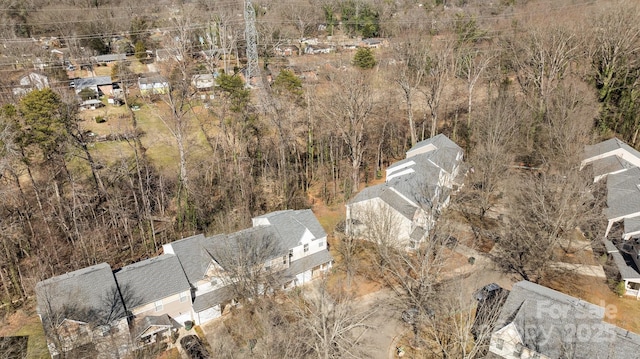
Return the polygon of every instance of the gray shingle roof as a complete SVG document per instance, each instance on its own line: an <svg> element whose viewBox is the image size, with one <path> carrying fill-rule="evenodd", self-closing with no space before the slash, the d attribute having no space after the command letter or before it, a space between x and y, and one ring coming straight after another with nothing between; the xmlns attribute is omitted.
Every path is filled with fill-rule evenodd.
<svg viewBox="0 0 640 359"><path fill-rule="evenodd" d="M132 310L141 305L152 303L156 301L190 289L189 283L181 266L176 256L168 254L163 255L142 261L126 266L115 272L115 276L128 310Z"/></svg>
<svg viewBox="0 0 640 359"><path fill-rule="evenodd" d="M603 242L605 246L607 253L610 253L619 252L619 250L611 241L604 239Z"/></svg>
<svg viewBox="0 0 640 359"><path fill-rule="evenodd" d="M522 281L515 284L503 306L495 329L500 329L512 322L516 325L526 347L533 349L540 353L552 358L566 357L581 358L628 358L640 352L640 336L621 329L603 321L604 315L604 308L530 282Z"/></svg>
<svg viewBox="0 0 640 359"><path fill-rule="evenodd" d="M370 187L366 187L358 193L355 197L350 200L348 204L351 204L359 202L368 200L379 197L382 193L388 186L385 184L378 184Z"/></svg>
<svg viewBox="0 0 640 359"><path fill-rule="evenodd" d="M594 176L600 176L608 174L617 171L629 169L634 167L632 164L624 160L617 156L610 156L592 162L592 170Z"/></svg>
<svg viewBox="0 0 640 359"><path fill-rule="evenodd" d="M640 217L633 217L629 218L625 218L624 221L624 232L627 233L637 232L640 231Z"/></svg>
<svg viewBox="0 0 640 359"><path fill-rule="evenodd" d="M284 274L283 277L290 278L320 265L333 261L332 257L328 250L323 250L310 255L306 256L290 263L290 267L284 270Z"/></svg>
<svg viewBox="0 0 640 359"><path fill-rule="evenodd" d="M640 212L640 189L638 186L640 183L640 169L635 167L626 171L616 174L612 174L608 176L607 185L607 209L604 211L609 219L625 216Z"/></svg>
<svg viewBox="0 0 640 359"><path fill-rule="evenodd" d="M173 250L173 253L177 256L189 282L193 285L204 278L206 272L213 260L215 248L215 242L219 239L223 239L224 235L218 235L211 237L206 237L201 234L176 241L169 244Z"/></svg>
<svg viewBox="0 0 640 359"><path fill-rule="evenodd" d="M426 230L422 227L418 226L412 231L409 238L415 241L419 241L423 239L423 238L426 234Z"/></svg>
<svg viewBox="0 0 640 359"><path fill-rule="evenodd" d="M234 289L229 285L204 294L200 295L196 297L193 304L193 308L196 313L206 310L222 303L229 300L233 299L234 295Z"/></svg>
<svg viewBox="0 0 640 359"><path fill-rule="evenodd" d="M623 280L627 280L640 281L640 273L636 270L631 258L629 258L627 253L616 252L612 252L611 255L615 263Z"/></svg>
<svg viewBox="0 0 640 359"><path fill-rule="evenodd" d="M418 207L413 205L400 196L399 194L390 188L388 188L378 197L383 201L400 214L409 220L413 220Z"/></svg>
<svg viewBox="0 0 640 359"><path fill-rule="evenodd" d="M126 54L107 54L105 55L101 55L95 56L91 59L93 59L97 62L107 62L118 61L122 61L126 60Z"/></svg>
<svg viewBox="0 0 640 359"><path fill-rule="evenodd" d="M288 254L288 247L284 247L279 235L272 226L257 226L233 233L226 236L217 236L212 242L213 248L211 253L213 258L223 269L228 270L239 266L248 264L253 265L264 263L268 260Z"/></svg>
<svg viewBox="0 0 640 359"><path fill-rule="evenodd" d="M462 149L456 144L445 136L441 134L418 143L407 153L408 157L410 152L432 144L436 148L428 152L413 155L403 160L396 162L389 166L387 170L388 176L386 183L365 188L348 203L351 204L375 198L379 198L406 218L413 220L416 212L421 209L430 210L439 199L436 194L445 193L444 188L439 188L439 183L442 172L451 173L459 163L458 156L462 154Z"/></svg>
<svg viewBox="0 0 640 359"><path fill-rule="evenodd" d="M79 91L88 87L106 85L112 84L112 80L110 76L102 76L98 77L80 78L74 80L75 91Z"/></svg>
<svg viewBox="0 0 640 359"><path fill-rule="evenodd" d="M441 170L434 165L429 163L423 163L419 162L412 166L415 172L393 178L387 182L388 186L393 188L409 200L420 206L427 207L431 207L430 200L434 197L435 189L439 179L439 175ZM423 157L423 155L419 155L411 158L416 158Z"/></svg>
<svg viewBox="0 0 640 359"><path fill-rule="evenodd" d="M439 134L433 137L419 142L414 145L408 152L415 150L428 145L433 144L436 148L440 149L445 148L451 148L456 149L461 151L462 150L458 145L443 134Z"/></svg>
<svg viewBox="0 0 640 359"><path fill-rule="evenodd" d="M633 148L617 138L613 138L608 140L598 143L594 145L585 146L585 159L604 154L621 148L638 158L640 158L640 152L639 152Z"/></svg>
<svg viewBox="0 0 640 359"><path fill-rule="evenodd" d="M141 85L146 85L159 84L166 85L168 84L168 80L164 77L162 76L158 73L149 73L144 75L138 79L138 84Z"/></svg>
<svg viewBox="0 0 640 359"><path fill-rule="evenodd" d="M326 233L310 209L306 210L287 210L272 212L255 218L266 218L273 227L281 241L283 248L290 249L300 245L300 241L304 234L307 228L314 237L313 240L326 237Z"/></svg>
<svg viewBox="0 0 640 359"><path fill-rule="evenodd" d="M151 327L158 327L158 329L164 330L173 327L171 320L167 314L159 316L147 316L138 321L134 325L134 338L139 339L141 335ZM149 334L145 335L148 336Z"/></svg>
<svg viewBox="0 0 640 359"><path fill-rule="evenodd" d="M103 263L51 278L37 283L35 288L37 301L37 311L42 316L43 322L53 321L59 323L64 319L68 319L97 324L105 324L117 319L125 317L125 311L119 294L111 267L106 263Z"/></svg>

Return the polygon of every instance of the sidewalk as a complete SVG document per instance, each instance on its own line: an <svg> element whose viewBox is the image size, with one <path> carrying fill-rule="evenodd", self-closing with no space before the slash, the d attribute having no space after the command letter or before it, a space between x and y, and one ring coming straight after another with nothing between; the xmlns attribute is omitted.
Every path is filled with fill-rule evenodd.
<svg viewBox="0 0 640 359"><path fill-rule="evenodd" d="M555 262L551 264L552 269L553 268L565 270L573 272L579 275L589 276L599 278L606 279L606 275L602 267L603 266L593 265L575 264L560 262Z"/></svg>

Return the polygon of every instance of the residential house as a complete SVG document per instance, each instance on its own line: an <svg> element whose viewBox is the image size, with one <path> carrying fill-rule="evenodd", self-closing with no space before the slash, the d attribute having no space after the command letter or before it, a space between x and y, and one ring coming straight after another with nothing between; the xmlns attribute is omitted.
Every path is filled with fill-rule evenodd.
<svg viewBox="0 0 640 359"><path fill-rule="evenodd" d="M299 50L298 46L294 45L279 45L281 46L277 46L274 50L276 56L280 56L284 57L295 56L299 54Z"/></svg>
<svg viewBox="0 0 640 359"><path fill-rule="evenodd" d="M274 212L253 218L253 226L272 226L277 234L281 247L287 251L287 258L283 258L284 268L283 286L287 288L304 284L328 270L331 266L332 258L328 251L327 234L317 220L311 210L287 210Z"/></svg>
<svg viewBox="0 0 640 359"><path fill-rule="evenodd" d="M92 61L99 64L101 63L105 63L105 64L114 62L118 61L122 61L126 60L126 54L122 53L120 54L112 54L100 55L92 57L91 58Z"/></svg>
<svg viewBox="0 0 640 359"><path fill-rule="evenodd" d="M48 77L42 74L34 72L32 72L19 78L18 85L13 87L13 94L17 96L21 96L26 94L30 92L35 89L40 90L50 87Z"/></svg>
<svg viewBox="0 0 640 359"><path fill-rule="evenodd" d="M331 53L335 51L335 47L328 45L307 45L304 49L304 53L307 54L327 54Z"/></svg>
<svg viewBox="0 0 640 359"><path fill-rule="evenodd" d="M602 307L527 281L522 281L515 284L500 311L490 343L488 358L505 358L509 359L522 358L599 358L618 359L634 357L640 352L640 335L625 330L604 321L606 315L616 315Z"/></svg>
<svg viewBox="0 0 640 359"><path fill-rule="evenodd" d="M387 167L385 183L365 188L347 204L347 233L366 236L366 232L372 229L374 222L386 222L387 229L395 233L396 246L410 249L415 248L425 239L434 223L438 212L449 203L451 190L456 186L456 180L463 157L463 150L446 136L440 134L430 139L419 142L406 153L406 158Z"/></svg>
<svg viewBox="0 0 640 359"><path fill-rule="evenodd" d="M172 242L163 246L164 254L174 254L179 260L192 289L193 298L193 320L197 325L221 316L227 306L233 305L242 290L234 286L235 276L238 266L247 265L264 267L266 271L276 282L271 284L276 287L290 288L307 283L331 268L332 258L328 251L326 234L313 214L310 210L285 210L253 218L253 227L227 235L222 234L209 237L198 235Z"/></svg>
<svg viewBox="0 0 640 359"><path fill-rule="evenodd" d="M79 106L81 110L94 110L100 107L103 107L104 105L100 100L96 99L90 99L83 101Z"/></svg>
<svg viewBox="0 0 640 359"><path fill-rule="evenodd" d="M590 164L594 177L594 182L597 182L603 178L607 177L607 187L608 192L607 201L608 207L607 211L608 223L605 238L611 229L613 224L620 221L640 216L640 190L638 186L640 182L640 152L615 137L606 141L590 146L586 146L584 159L581 163L581 169ZM631 237L626 233L640 232L640 227L634 227L635 222L625 224L625 240Z"/></svg>
<svg viewBox="0 0 640 359"><path fill-rule="evenodd" d="M606 178L607 194L607 207L604 212L608 221L607 227L603 241L607 252L617 267L620 274L620 278L625 284L625 294L640 298L640 274L638 270L638 263L640 232L640 152L615 137L594 145L586 146L584 159L581 164L581 168L589 166L596 182ZM620 238L615 238L613 242L607 239L616 223L622 223L618 228L621 233Z"/></svg>
<svg viewBox="0 0 640 359"><path fill-rule="evenodd" d="M346 51L357 50L358 46L358 43L345 43L341 45L341 49Z"/></svg>
<svg viewBox="0 0 640 359"><path fill-rule="evenodd" d="M51 278L37 283L35 288L37 303L36 309L44 327L48 348L52 356L110 358L121 357L129 351L129 330L126 311L110 266L106 262Z"/></svg>
<svg viewBox="0 0 640 359"><path fill-rule="evenodd" d="M57 328L64 324L80 328L84 336L82 341L68 330L56 332L65 345L50 346L53 353L89 346L98 352L113 353L112 349L97 346L101 341L96 339L95 328L99 329L102 336L116 335L123 344L115 347L120 355L142 345L167 338L169 334L189 321L201 324L221 316L229 305L234 305L241 295L259 295L269 290L280 288L286 289L309 282L331 268L332 258L328 251L327 235L310 210L285 210L254 217L252 227L230 234L222 234L206 237L202 234L186 238L163 245L163 255L132 264L113 272L108 264L102 264L41 282L35 287L38 298L38 309L45 327ZM241 280L246 273L254 273L260 280L254 282L256 288L245 286L251 280ZM92 351L87 357L95 357ZM60 343L52 339L50 343Z"/></svg>
<svg viewBox="0 0 640 359"><path fill-rule="evenodd" d="M221 268L214 258L217 242L226 235L217 235L209 238L201 234L162 245L165 254L172 254L177 257L191 287L193 302L192 320L198 325L221 316L226 304L231 304L233 297L233 290L225 285L224 279L219 275Z"/></svg>
<svg viewBox="0 0 640 359"><path fill-rule="evenodd" d="M155 73L150 73L138 78L138 84L141 96L142 95L165 94L169 91L170 87L168 80L159 74Z"/></svg>
<svg viewBox="0 0 640 359"><path fill-rule="evenodd" d="M620 279L624 284L625 295L633 296L637 299L640 299L640 274L638 265L640 254L638 242L638 239L627 241L616 246L611 241L604 239L605 248L608 254L618 269L620 275Z"/></svg>
<svg viewBox="0 0 640 359"><path fill-rule="evenodd" d="M79 94L82 90L87 88L93 90L98 97L104 95L111 95L113 92L113 82L110 76L99 76L101 77L78 78L73 81L76 94Z"/></svg>
<svg viewBox="0 0 640 359"><path fill-rule="evenodd" d="M163 255L128 265L115 272L115 276L126 308L132 320L134 331L138 333L138 337L134 338L136 342L146 343L155 341L154 334L158 333L160 328L169 329L163 326L146 328L150 323L158 323L167 322L166 315L170 318L169 323L175 321L179 327L192 318L191 311L191 287L187 279L177 256L170 254ZM163 331L161 335L168 335L167 331ZM146 317L154 318L145 320Z"/></svg>
<svg viewBox="0 0 640 359"><path fill-rule="evenodd" d="M386 39L378 38L367 38L362 40L360 43L360 47L371 48L376 48L385 47L389 44L388 43Z"/></svg>

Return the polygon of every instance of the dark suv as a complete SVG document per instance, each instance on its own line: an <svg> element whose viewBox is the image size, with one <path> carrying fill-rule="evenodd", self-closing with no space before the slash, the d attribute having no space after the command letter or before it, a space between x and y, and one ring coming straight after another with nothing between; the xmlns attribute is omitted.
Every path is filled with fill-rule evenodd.
<svg viewBox="0 0 640 359"><path fill-rule="evenodd" d="M179 341L182 347L191 359L209 359L211 356L198 336L194 335L189 335L184 337Z"/></svg>

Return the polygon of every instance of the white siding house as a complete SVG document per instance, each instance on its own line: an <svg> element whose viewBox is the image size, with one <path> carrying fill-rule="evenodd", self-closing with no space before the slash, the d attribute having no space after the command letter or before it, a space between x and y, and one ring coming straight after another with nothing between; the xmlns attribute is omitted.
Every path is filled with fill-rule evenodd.
<svg viewBox="0 0 640 359"><path fill-rule="evenodd" d="M625 283L625 294L640 298L640 275L638 271L640 242L640 152L615 137L594 145L586 146L581 168L588 166L592 172L595 183L606 178L607 194L607 207L604 211L607 218L607 226L603 240L607 252L618 269L621 281ZM615 224L621 222L621 237L610 240L608 239Z"/></svg>
<svg viewBox="0 0 640 359"><path fill-rule="evenodd" d="M382 228L377 228L385 221L386 232L395 234L394 242L400 247L411 249L415 248L425 239L433 225L440 210L448 204L450 192L456 188L455 180L458 175L463 158L463 150L444 135L440 134L430 139L419 142L406 153L406 159L397 162L386 168L386 183L365 188L347 204L346 215L346 227L347 233L371 240L380 240Z"/></svg>

